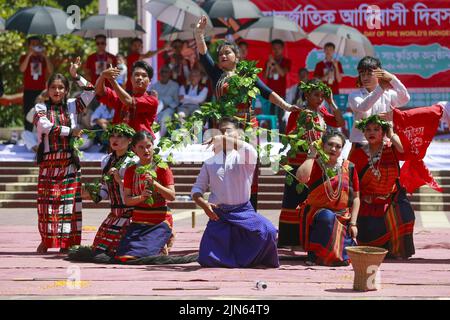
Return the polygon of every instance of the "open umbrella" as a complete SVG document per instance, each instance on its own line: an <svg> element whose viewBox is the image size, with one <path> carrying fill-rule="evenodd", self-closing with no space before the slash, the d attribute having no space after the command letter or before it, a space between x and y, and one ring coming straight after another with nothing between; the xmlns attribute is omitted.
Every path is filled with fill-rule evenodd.
<svg viewBox="0 0 450 320"><path fill-rule="evenodd" d="M246 28L237 32L243 39L254 40L269 42L276 39L280 39L286 42L294 42L307 37L307 34L294 22L283 16L267 16L261 18Z"/></svg>
<svg viewBox="0 0 450 320"><path fill-rule="evenodd" d="M71 18L62 10L55 8L44 6L35 6L32 7L21 9L8 19L6 23L6 30L14 30L22 32L26 34L30 34L45 35L43 34L55 35L70 34L73 30L68 25Z"/></svg>
<svg viewBox="0 0 450 320"><path fill-rule="evenodd" d="M326 43L331 42L336 46L336 53L340 55L346 56L363 57L368 55L373 56L375 52L370 40L356 29L345 25L333 24L323 24L308 34L308 39L316 45L323 48Z"/></svg>
<svg viewBox="0 0 450 320"><path fill-rule="evenodd" d="M208 14L211 19L220 18L231 18L235 19L254 18L259 18L263 16L261 12L256 5L252 2L248 0L208 0L201 6Z"/></svg>
<svg viewBox="0 0 450 320"><path fill-rule="evenodd" d="M194 30L192 29L190 30L180 31L174 30L176 31L168 30L163 32L160 38L160 40L172 41L176 39L185 40L189 40L194 39ZM206 30L205 31L205 36L214 36L214 35L226 33L228 29L223 27L214 27L214 28L207 26Z"/></svg>
<svg viewBox="0 0 450 320"><path fill-rule="evenodd" d="M190 0L151 0L144 5L144 6L153 16L156 20L167 24L175 29L185 31L192 30L198 22L199 18L203 15L207 15L207 13L195 3ZM212 27L211 21L208 18L208 25Z"/></svg>
<svg viewBox="0 0 450 320"><path fill-rule="evenodd" d="M80 30L73 32L73 34L89 38L95 37L96 35L101 34L109 38L115 38L138 37L145 33L145 30L133 19L127 16L115 14L98 14L100 15L95 15L88 18L82 22Z"/></svg>

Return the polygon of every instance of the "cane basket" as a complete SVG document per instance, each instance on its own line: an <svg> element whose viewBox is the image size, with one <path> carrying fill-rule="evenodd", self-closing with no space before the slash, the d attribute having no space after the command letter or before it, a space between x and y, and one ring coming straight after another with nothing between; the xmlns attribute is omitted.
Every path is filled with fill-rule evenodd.
<svg viewBox="0 0 450 320"><path fill-rule="evenodd" d="M347 247L346 250L350 258L355 274L354 278L353 289L357 291L370 291L379 289L379 283L377 283L378 278L377 275L379 267L386 255L388 251L382 248L367 246L355 246L353 247Z"/></svg>

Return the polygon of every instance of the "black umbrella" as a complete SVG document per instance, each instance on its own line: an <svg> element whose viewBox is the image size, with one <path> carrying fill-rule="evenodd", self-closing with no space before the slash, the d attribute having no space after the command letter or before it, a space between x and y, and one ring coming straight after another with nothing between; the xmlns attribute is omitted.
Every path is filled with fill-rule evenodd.
<svg viewBox="0 0 450 320"><path fill-rule="evenodd" d="M109 38L115 38L138 37L145 33L145 30L133 19L127 16L115 14L102 14L98 15L92 16L83 21L80 30L75 31L73 34L89 38L94 37L99 34L102 34Z"/></svg>
<svg viewBox="0 0 450 320"><path fill-rule="evenodd" d="M73 30L69 28L71 19L63 10L45 6L33 6L35 7L25 8L18 11L6 21L6 30L14 30L22 32L26 34L33 34L43 35L47 34L54 35L70 34Z"/></svg>
<svg viewBox="0 0 450 320"><path fill-rule="evenodd" d="M261 12L255 4L249 0L208 0L201 6L208 14L211 19L220 18L231 18L235 19L254 18L259 18L263 16Z"/></svg>

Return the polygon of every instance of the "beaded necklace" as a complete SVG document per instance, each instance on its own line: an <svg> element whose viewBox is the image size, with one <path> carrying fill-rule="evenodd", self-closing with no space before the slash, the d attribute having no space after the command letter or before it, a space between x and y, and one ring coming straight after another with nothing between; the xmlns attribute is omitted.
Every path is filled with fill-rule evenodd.
<svg viewBox="0 0 450 320"><path fill-rule="evenodd" d="M322 169L323 178L325 187L325 191L327 198L331 201L335 201L339 199L341 194L342 188L342 161L338 161L331 169L335 172L338 177L338 185L336 189L334 189L331 183L331 179L328 174L327 167L326 165L321 165Z"/></svg>
<svg viewBox="0 0 450 320"><path fill-rule="evenodd" d="M367 155L368 155L368 159L369 165L374 176L379 180L381 179L381 173L379 169L380 167L382 155L384 147L384 144L382 143L381 147L377 152L375 155L372 155L370 151L369 145L366 145L364 149ZM378 162L378 164L376 168L375 165L377 162Z"/></svg>

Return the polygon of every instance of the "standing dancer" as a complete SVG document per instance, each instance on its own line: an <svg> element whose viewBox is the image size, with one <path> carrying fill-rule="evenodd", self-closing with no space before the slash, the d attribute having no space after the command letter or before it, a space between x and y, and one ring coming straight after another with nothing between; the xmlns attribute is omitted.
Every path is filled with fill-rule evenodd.
<svg viewBox="0 0 450 320"><path fill-rule="evenodd" d="M157 97L147 94L147 88L153 75L153 68L144 61L138 61L133 64L131 72L132 72L131 82L132 86L132 94L129 93L117 83L116 78L120 75L120 70L116 68L110 67L102 72L95 86L95 90L98 101L115 110L112 124L126 123L136 131L145 131L149 132L154 136L152 128L153 123L156 117L158 102ZM113 90L105 86L106 79L111 85Z"/></svg>
<svg viewBox="0 0 450 320"><path fill-rule="evenodd" d="M125 204L132 207L132 222L128 229L126 234L120 243L115 258L123 262L134 259L162 254L167 254L172 244L173 238L173 220L171 211L167 205L167 201L175 201L175 191L173 175L170 169L156 168L156 178L152 178L151 174L140 174L138 169L144 166L149 166L154 165L153 157L154 153L153 139L150 133L144 131L140 131L133 136L132 143L132 149L139 158L139 160L136 164L131 166L126 170L124 182ZM146 203L149 198L153 199L152 204Z"/></svg>
<svg viewBox="0 0 450 320"><path fill-rule="evenodd" d="M348 256L344 247L356 245L354 240L357 236L358 230L356 226L360 204L359 195L358 176L353 164L346 160L340 163L339 159L346 139L340 132L330 132L321 137L325 153L329 156L329 162L323 163L316 158L316 151L312 149L308 157L299 168L296 175L299 181L308 185L309 191L306 201L300 205L299 211L300 217L300 242L308 253L307 265L318 264L332 266L349 265Z"/></svg>
<svg viewBox="0 0 450 320"><path fill-rule="evenodd" d="M360 60L357 67L358 73L358 82L361 87L350 94L348 100L348 107L353 111L355 122L373 115L392 111L392 109L406 105L410 99L409 93L406 88L396 76L383 69L380 60L371 56L367 56ZM353 148L358 144L363 144L367 142L362 132L354 124L349 139L353 144Z"/></svg>
<svg viewBox="0 0 450 320"><path fill-rule="evenodd" d="M217 67L207 50L207 46L204 37L207 20L206 16L202 16L197 25L195 31L195 37L196 43L200 56L200 62L203 66L211 79L212 79L215 97L219 100L223 96L227 94L228 88L228 79L236 73L236 69L240 58L239 54L239 50L236 45L226 42L220 45L217 50L218 56L218 63ZM258 78L255 85L260 91L261 95L275 105L286 111L295 111L297 107L289 104L273 91L269 88ZM244 119L245 122L251 122L257 127L257 121L251 108L251 101L246 104L240 104L236 106L237 110L236 116ZM251 202L255 210L257 210L257 195L258 187L259 167L257 164L253 178Z"/></svg>
<svg viewBox="0 0 450 320"><path fill-rule="evenodd" d="M413 209L406 195L406 190L399 185L400 169L398 157L405 152L398 135L394 133L389 124L376 114L357 122L356 127L363 132L368 144L361 146L356 146L349 158L355 165L360 179L361 205L357 223L359 231L358 238L359 244L385 248L389 250L388 257L407 258L413 255L415 251L413 240L413 232L415 217ZM389 142L384 141L385 137L390 138Z"/></svg>
<svg viewBox="0 0 450 320"><path fill-rule="evenodd" d="M222 134L211 139L214 148L215 156L205 161L200 173L191 191L192 199L203 209L210 219L202 238L200 245L198 262L204 267L220 267L237 268L263 266L274 268L278 267L279 263L276 245L276 229L268 219L256 212L250 203L250 189L257 160L257 152L251 145L238 139L238 123L233 118L222 118L219 124L219 128ZM211 194L207 202L202 196L210 188Z"/></svg>
<svg viewBox="0 0 450 320"><path fill-rule="evenodd" d="M304 103L300 112L292 112L289 117L286 129L286 134L289 134L297 130L297 122L301 112L313 113L317 114L311 120L318 124L324 129L328 126L337 127L342 127L345 123L340 111L334 102L332 96L326 96L325 92L329 89L321 80L313 79L299 85L302 91ZM278 247L294 247L299 245L299 220L297 207L305 200L308 194L307 187L299 195L296 190L298 182L294 180L290 186L286 181L284 187L282 207L279 220L279 230ZM289 157L287 161L295 173L298 168L306 159L307 152L300 152L294 157ZM305 133L304 139L315 140L320 139L321 132L311 130ZM330 114L323 105L324 99L332 109L333 114Z"/></svg>
<svg viewBox="0 0 450 320"><path fill-rule="evenodd" d="M111 210L108 216L103 222L98 231L94 240L92 249L95 254L105 253L110 256L114 257L120 241L125 234L130 222L132 208L126 206L124 199L123 179L127 168L134 163L137 159L133 153L129 151L129 146L134 135L135 131L126 124L113 125L107 132L112 153L102 159L102 183L99 195L83 193L83 199L86 196L97 203L104 199L109 199L111 204Z"/></svg>
<svg viewBox="0 0 450 320"><path fill-rule="evenodd" d="M62 74L53 74L47 83L49 100L44 104L38 104L34 107L36 111L34 122L37 128L39 148L38 146L37 162L39 166L38 197L37 203L39 220L39 229L42 240L37 249L37 253L46 253L48 248L61 248L60 252L65 252L73 245L81 244L81 186L80 182L81 174L79 160L71 143L71 139L81 136L82 130L76 127L77 114L81 112L80 108L81 104L76 104L75 99L67 101L67 95L69 91L69 82Z"/></svg>

